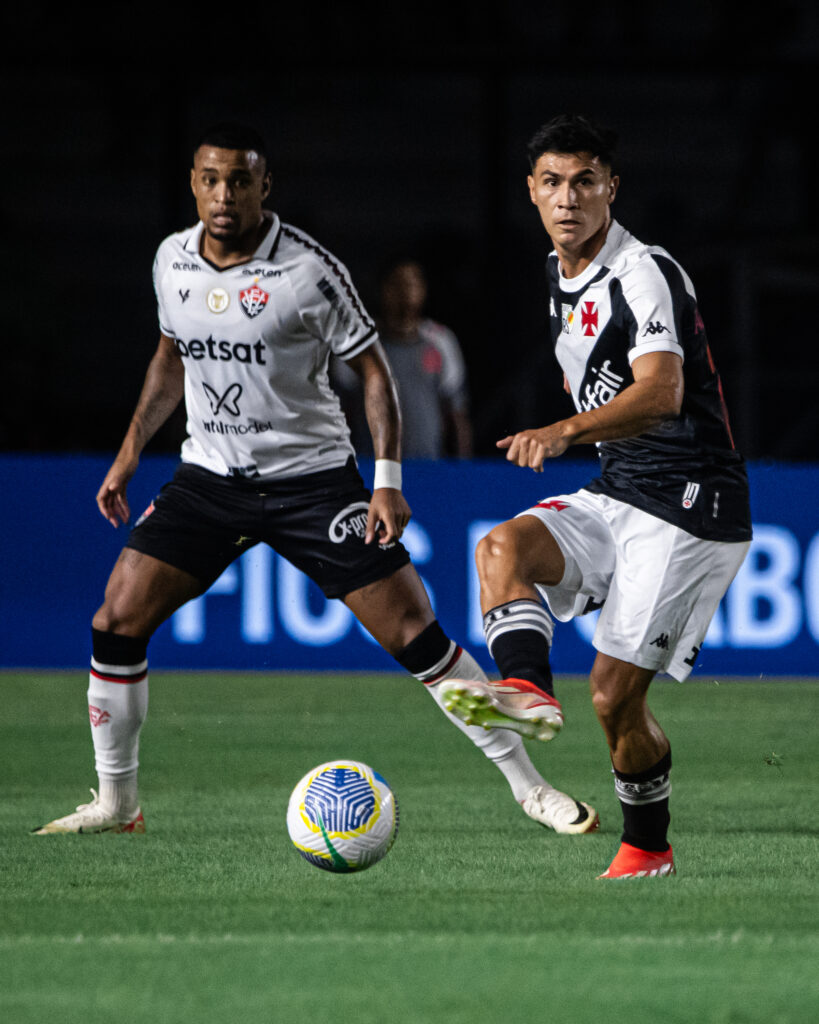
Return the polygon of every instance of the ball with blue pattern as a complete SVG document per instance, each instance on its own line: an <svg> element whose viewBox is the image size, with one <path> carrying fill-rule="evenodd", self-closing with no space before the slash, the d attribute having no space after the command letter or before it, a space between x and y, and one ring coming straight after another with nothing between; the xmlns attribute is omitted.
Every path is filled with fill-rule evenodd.
<svg viewBox="0 0 819 1024"><path fill-rule="evenodd" d="M308 862L322 869L337 873L346 873L363 870L383 859L395 840L398 827L398 811L396 799L386 780L368 765L355 760L339 760L324 763L311 770L298 783L291 794L287 815L287 826L291 839L299 852Z"/></svg>

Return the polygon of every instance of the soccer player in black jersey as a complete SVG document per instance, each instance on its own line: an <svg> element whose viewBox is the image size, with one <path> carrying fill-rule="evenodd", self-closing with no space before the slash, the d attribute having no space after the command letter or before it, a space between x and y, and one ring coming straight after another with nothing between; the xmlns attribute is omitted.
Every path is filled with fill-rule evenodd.
<svg viewBox="0 0 819 1024"><path fill-rule="evenodd" d="M184 398L188 433L177 472L133 528L108 581L103 604L94 615L88 705L100 789L92 801L36 830L38 834L145 831L137 784L139 738L148 703L148 641L158 626L186 602L206 591L232 561L256 543L267 543L317 583L328 598L340 598L397 663L423 683L441 707L440 684L451 677L486 678L481 668L439 625L423 584L399 540L411 514L401 489L401 430L395 385L374 325L361 303L344 266L312 238L262 207L272 185L264 141L245 125L227 124L208 129L195 149L190 181L200 221L162 241L153 267L161 336L125 439L96 497L100 512L114 527L130 520L127 489L145 445ZM505 731L470 727L449 716L503 773L517 801L534 821L564 833L584 834L597 826L596 812L549 785L533 765L519 738ZM358 474L348 428L326 372L331 352L348 363L361 379L376 461L372 492Z"/></svg>
<svg viewBox="0 0 819 1024"><path fill-rule="evenodd" d="M564 720L553 691L549 657L554 622L600 609L593 642L597 652L590 675L593 704L609 746L624 823L621 846L602 879L660 876L676 872L668 837L671 754L669 741L647 705L647 691L658 670L684 681L695 664L711 618L745 556L751 537L748 485L743 459L734 449L720 384L690 279L665 250L639 242L611 218L611 210L620 182L614 170L614 134L584 117L561 115L540 128L529 143L529 194L555 250L547 258L551 340L577 413L550 425L521 431L497 442L511 463L540 472L546 459L558 457L574 444L596 443L600 457L600 475L575 494L552 495L492 531L481 541L476 554L487 644L504 678L500 683L445 683L445 705L468 722L506 726L532 738L552 739Z"/></svg>

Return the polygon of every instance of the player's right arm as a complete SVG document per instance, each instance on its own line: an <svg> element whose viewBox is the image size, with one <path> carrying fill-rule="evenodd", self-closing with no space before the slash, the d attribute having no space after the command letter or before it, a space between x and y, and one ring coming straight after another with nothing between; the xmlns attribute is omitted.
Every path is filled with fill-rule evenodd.
<svg viewBox="0 0 819 1024"><path fill-rule="evenodd" d="M115 527L130 520L130 510L127 499L127 486L136 471L143 448L175 410L184 394L184 367L173 339L161 332L157 349L149 365L137 405L121 447L99 490L96 500L102 516Z"/></svg>

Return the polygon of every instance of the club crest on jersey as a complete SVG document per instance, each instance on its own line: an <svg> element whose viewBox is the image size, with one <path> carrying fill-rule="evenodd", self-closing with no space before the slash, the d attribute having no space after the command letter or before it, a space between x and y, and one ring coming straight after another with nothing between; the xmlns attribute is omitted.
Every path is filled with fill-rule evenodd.
<svg viewBox="0 0 819 1024"><path fill-rule="evenodd" d="M252 319L261 313L267 305L270 295L255 283L251 286L239 292L239 296L242 308L246 315Z"/></svg>
<svg viewBox="0 0 819 1024"><path fill-rule="evenodd" d="M216 314L220 314L226 311L230 303L230 297L227 291L219 287L210 290L207 295L206 300L207 307L209 311Z"/></svg>
<svg viewBox="0 0 819 1024"><path fill-rule="evenodd" d="M598 331L598 311L596 303L589 301L582 302L581 315L581 325L583 335L592 337L596 335Z"/></svg>

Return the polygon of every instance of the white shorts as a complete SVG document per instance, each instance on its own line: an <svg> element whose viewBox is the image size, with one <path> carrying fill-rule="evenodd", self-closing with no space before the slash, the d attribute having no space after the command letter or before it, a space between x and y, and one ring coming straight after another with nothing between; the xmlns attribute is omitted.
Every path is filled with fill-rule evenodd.
<svg viewBox="0 0 819 1024"><path fill-rule="evenodd" d="M680 682L687 678L695 662L714 613L744 559L751 542L727 543L700 539L667 522L613 498L582 489L574 494L554 496L519 514L538 517L557 541L566 561L565 575L558 586L537 586L555 618L563 622L603 605L592 641L596 650L648 670L665 671Z"/></svg>

